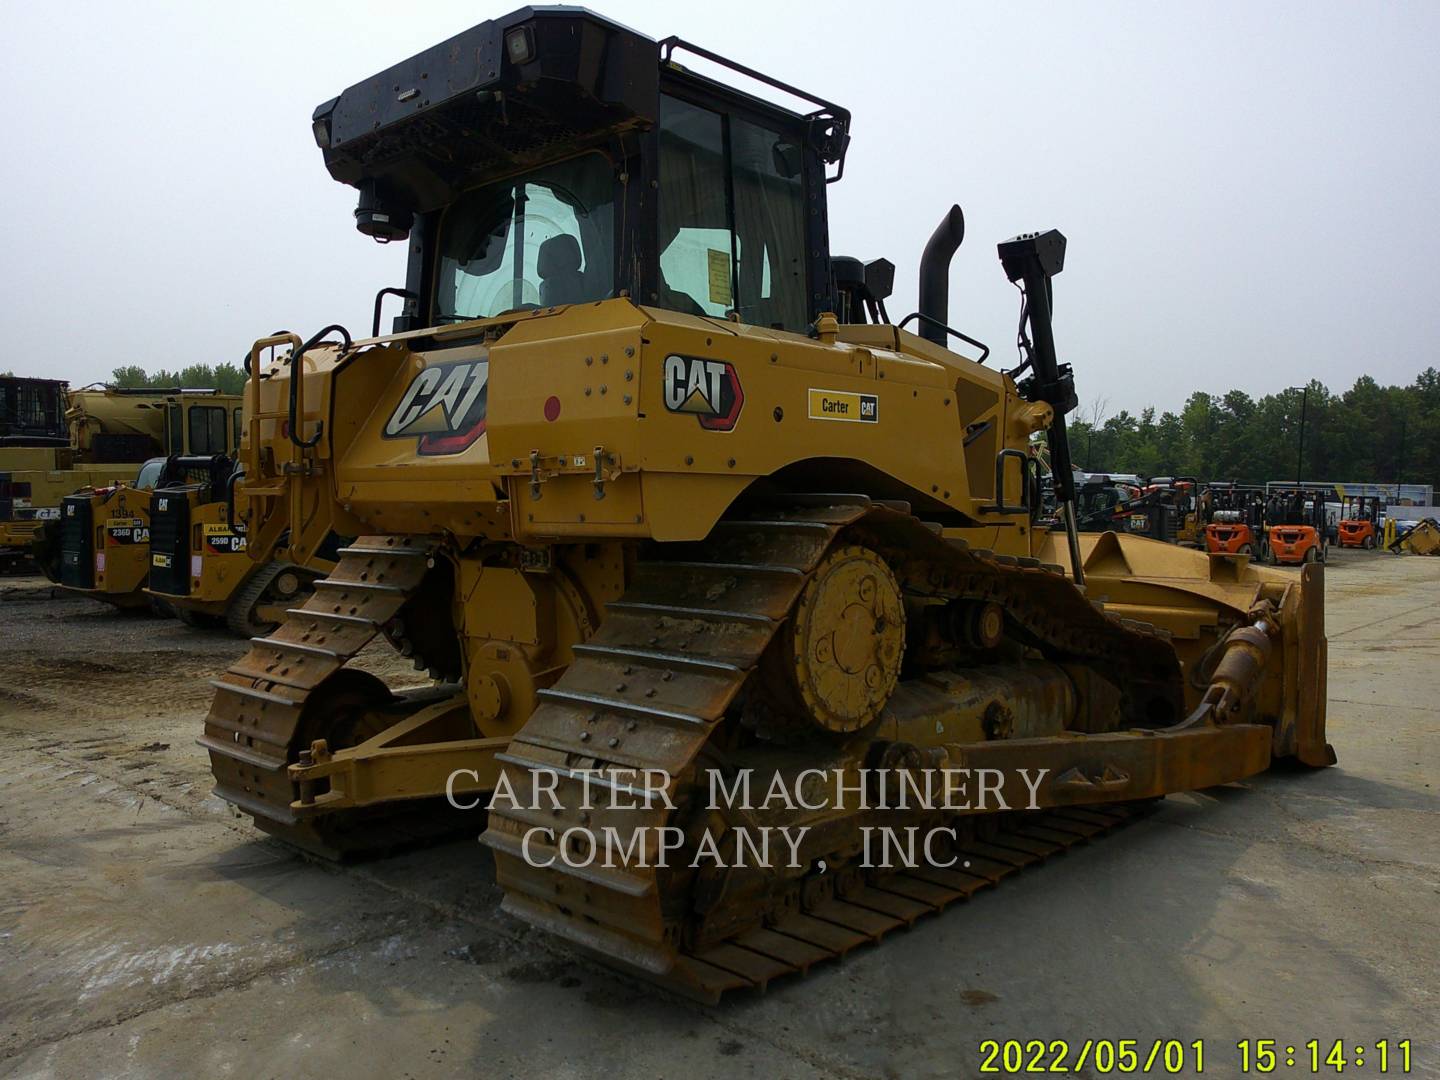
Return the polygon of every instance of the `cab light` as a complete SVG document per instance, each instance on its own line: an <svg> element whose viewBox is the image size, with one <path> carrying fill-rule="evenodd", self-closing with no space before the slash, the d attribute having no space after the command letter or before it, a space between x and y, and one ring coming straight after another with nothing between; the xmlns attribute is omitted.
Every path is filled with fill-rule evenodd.
<svg viewBox="0 0 1440 1080"><path fill-rule="evenodd" d="M531 28L527 26L520 26L507 31L505 35L505 45L507 57L512 65L519 65L529 62L534 56L534 43Z"/></svg>

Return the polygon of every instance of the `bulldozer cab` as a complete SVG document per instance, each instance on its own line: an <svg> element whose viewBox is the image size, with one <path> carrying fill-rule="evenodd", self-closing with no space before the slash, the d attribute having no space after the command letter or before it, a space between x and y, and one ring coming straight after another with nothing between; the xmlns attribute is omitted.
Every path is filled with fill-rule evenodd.
<svg viewBox="0 0 1440 1080"><path fill-rule="evenodd" d="M166 402L165 450L168 457L233 455L238 452L242 430L242 407L237 396L198 392L177 394Z"/></svg>
<svg viewBox="0 0 1440 1080"><path fill-rule="evenodd" d="M357 228L379 240L410 239L404 311L393 323L396 333L533 309L593 302L624 295L641 304L801 332L821 312L837 309L828 255L825 192L829 168L842 169L850 114L841 108L673 38L659 43L581 9L527 8L480 25L344 91L314 112L313 129L331 175L358 188ZM674 57L686 52L802 102L808 111L796 112L683 68Z"/></svg>

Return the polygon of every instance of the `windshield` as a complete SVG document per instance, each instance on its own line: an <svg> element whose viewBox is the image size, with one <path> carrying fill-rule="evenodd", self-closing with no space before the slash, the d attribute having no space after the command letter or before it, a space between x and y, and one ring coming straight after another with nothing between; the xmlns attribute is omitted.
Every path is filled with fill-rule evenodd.
<svg viewBox="0 0 1440 1080"><path fill-rule="evenodd" d="M151 459L143 464L138 474L135 488L142 490L152 490L156 486L166 459Z"/></svg>
<svg viewBox="0 0 1440 1080"><path fill-rule="evenodd" d="M436 321L495 316L511 310L588 302L610 297L614 290L613 172L607 158L593 153L470 191L447 212L441 227L439 264L435 297Z"/></svg>
<svg viewBox="0 0 1440 1080"><path fill-rule="evenodd" d="M1100 513L1114 509L1125 501L1120 492L1113 488L1100 488L1098 489L1081 489L1078 494L1078 499L1081 511L1088 514Z"/></svg>

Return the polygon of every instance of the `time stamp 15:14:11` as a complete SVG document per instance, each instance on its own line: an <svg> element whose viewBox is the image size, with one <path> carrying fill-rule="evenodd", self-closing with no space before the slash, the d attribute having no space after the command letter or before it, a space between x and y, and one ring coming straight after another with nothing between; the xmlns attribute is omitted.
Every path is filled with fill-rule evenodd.
<svg viewBox="0 0 1440 1080"><path fill-rule="evenodd" d="M1370 1045L1356 1044L1352 1047L1342 1039L1327 1043L1313 1038L1300 1046L1290 1045L1281 1046L1273 1039L1239 1040L1240 1068L1243 1074L1258 1074L1269 1073L1281 1068L1301 1068L1313 1073L1339 1074L1348 1068L1365 1069L1373 1073L1390 1073L1407 1074L1411 1072L1411 1040L1379 1040Z"/></svg>
<svg viewBox="0 0 1440 1080"><path fill-rule="evenodd" d="M1066 1040L986 1040L980 1044L980 1073L1008 1075L1084 1071L1102 1076L1133 1075L1202 1075L1217 1064L1209 1052L1211 1048L1203 1038L1186 1043L1180 1040L1090 1039L1077 1042ZM1410 1074L1412 1070L1412 1040L1379 1040L1367 1045L1339 1039L1328 1041L1312 1039L1298 1045L1284 1044L1274 1039L1243 1039L1234 1044L1238 1051L1238 1062L1223 1054L1226 1075L1237 1066L1240 1075L1254 1075L1287 1072L1337 1076L1352 1068L1371 1074Z"/></svg>

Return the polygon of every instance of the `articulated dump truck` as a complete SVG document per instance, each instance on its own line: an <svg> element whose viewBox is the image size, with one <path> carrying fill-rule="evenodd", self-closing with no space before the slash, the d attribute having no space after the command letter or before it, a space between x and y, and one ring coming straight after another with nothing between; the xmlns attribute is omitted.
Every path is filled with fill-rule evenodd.
<svg viewBox="0 0 1440 1080"><path fill-rule="evenodd" d="M957 207L930 238L920 265L920 311L896 324L886 311L893 266L830 255L827 185L841 177L850 115L840 107L676 39L656 41L578 9L530 8L485 23L356 85L319 107L312 128L331 176L359 190L359 230L409 254L405 287L378 297L373 336L358 341L340 326L306 339L276 334L255 343L248 392L242 500L251 540L300 565L333 533L353 537L332 572L221 678L201 743L210 751L218 791L264 830L328 857L385 849L425 835L446 801L486 806L484 837L507 910L623 969L708 1001L731 988L761 986L881 936L1115 826L1166 794L1252 777L1281 760L1330 765L1326 740L1322 567L1295 574L1118 533L1079 535L1064 417L1077 403L1070 368L1057 360L1051 313L1066 240L1057 232L1026 233L998 245L1001 270L1022 291L1019 358L1008 371L948 323L948 264L964 236ZM432 685L400 694L349 662L378 634L432 675ZM1031 437L1044 438L1065 526L1051 531L1040 523L1038 472ZM984 778L980 799L882 798L938 779ZM868 849L873 830L925 838L929 859L879 860ZM379 301L397 292L404 304L390 334L379 335ZM743 858L759 830L784 830L769 858Z"/></svg>

